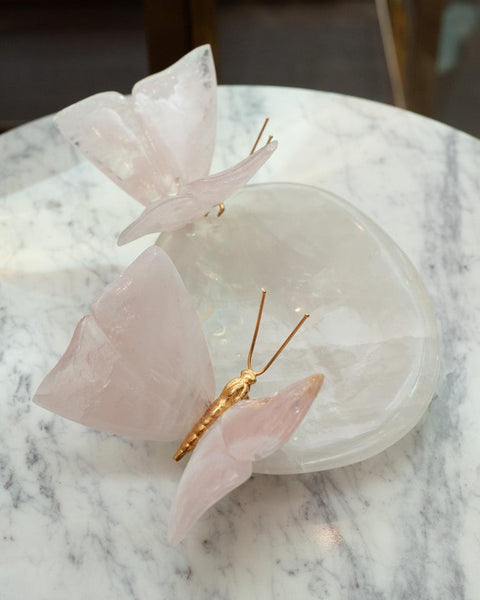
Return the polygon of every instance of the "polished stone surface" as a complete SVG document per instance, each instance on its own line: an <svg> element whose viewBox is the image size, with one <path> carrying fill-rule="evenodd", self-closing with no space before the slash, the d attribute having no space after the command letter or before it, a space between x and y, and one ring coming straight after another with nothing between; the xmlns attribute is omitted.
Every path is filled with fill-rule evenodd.
<svg viewBox="0 0 480 600"><path fill-rule="evenodd" d="M63 356L42 382L33 399L38 405L59 415L97 430L127 437L167 442L182 440L210 403L215 399L215 382L211 361L203 332L190 295L168 255L158 247L151 245L123 273L119 278L110 284L92 306L91 313L81 319Z"/></svg>
<svg viewBox="0 0 480 600"><path fill-rule="evenodd" d="M249 479L255 462L266 458L281 448L299 425L315 399L324 381L323 376L316 374L295 383L281 391L265 397L245 399L228 409L214 425L210 427L195 449L182 475L172 508L169 527L169 540L171 544L176 545L183 540L196 522L206 511L223 497Z"/></svg>
<svg viewBox="0 0 480 600"><path fill-rule="evenodd" d="M138 205L84 160L55 132L50 117L0 136L1 206L0 230L2 329L0 463L0 510L3 525L0 540L0 585L2 600L100 597L104 600L140 598L244 598L401 599L476 598L479 585L480 494L479 443L480 281L479 249L480 211L480 145L477 140L438 123L403 111L358 99L296 89L230 87L219 90L219 127L213 173L244 157L266 115L280 147L256 177L256 181L291 181L316 185L342 196L380 225L406 253L419 272L434 305L441 337L440 373L436 395L422 423L392 447L373 458L351 466L313 474L277 477L257 475L215 506L199 521L185 542L173 550L167 546L167 516L183 467L171 461L172 447L101 434L48 413L29 402L37 386L63 352L79 319L104 287L155 238L140 240L119 249L113 244L119 232L137 216Z"/></svg>
<svg viewBox="0 0 480 600"><path fill-rule="evenodd" d="M283 353L251 390L252 397L284 388L294 379L318 372L325 374L325 383L307 416L286 446L254 467L255 472L283 474L323 470L346 465L371 457L397 441L419 421L433 396L438 370L438 344L433 309L415 269L398 247L368 218L336 196L316 188L291 184L263 184L244 188L226 203L226 210L219 219L214 213L176 232L162 234L157 243L167 251L179 270L201 318L215 369L218 391L235 374L246 367L246 358L255 322L260 288L268 290L262 323L253 363L258 371L275 352L300 315L309 313L310 317Z"/></svg>
<svg viewBox="0 0 480 600"><path fill-rule="evenodd" d="M216 207L215 213L220 214L224 203L233 193L247 184L250 180L272 155L277 147L277 141L271 141L238 163L218 173L181 185L175 195L164 196L148 205L136 220L120 233L118 240L119 246L130 242L150 233L157 233L177 230L205 216Z"/></svg>
<svg viewBox="0 0 480 600"><path fill-rule="evenodd" d="M168 68L138 81L133 87L131 95L125 96L116 92L105 92L93 95L62 110L55 116L54 121L64 136L85 156L120 187L145 206L161 197L176 193L179 187L208 175L212 160L215 144L217 120L217 91L215 67L210 46L204 45L194 49Z"/></svg>

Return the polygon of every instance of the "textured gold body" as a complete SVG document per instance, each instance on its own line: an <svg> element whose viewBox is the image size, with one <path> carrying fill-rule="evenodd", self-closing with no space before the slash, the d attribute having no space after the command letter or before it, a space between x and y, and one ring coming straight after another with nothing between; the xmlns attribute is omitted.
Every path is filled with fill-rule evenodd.
<svg viewBox="0 0 480 600"><path fill-rule="evenodd" d="M186 454L194 449L201 437L210 426L229 408L238 402L248 397L248 394L251 386L256 380L256 374L252 369L247 369L242 371L240 376L233 379L227 383L218 398L211 404L208 407L202 416L195 424L189 433L180 445L174 456L174 460L178 461Z"/></svg>
<svg viewBox="0 0 480 600"><path fill-rule="evenodd" d="M178 449L174 456L175 461L179 461L184 455L193 450L204 433L226 410L238 402L247 398L250 388L255 382L258 376L264 373L276 359L290 341L309 315L305 314L273 356L261 370L255 372L252 368L252 357L259 329L265 299L266 291L262 288L262 294L254 332L247 360L247 369L241 371L240 377L234 378L226 384L220 395L206 410L202 416L195 424ZM265 128L268 118L264 125Z"/></svg>

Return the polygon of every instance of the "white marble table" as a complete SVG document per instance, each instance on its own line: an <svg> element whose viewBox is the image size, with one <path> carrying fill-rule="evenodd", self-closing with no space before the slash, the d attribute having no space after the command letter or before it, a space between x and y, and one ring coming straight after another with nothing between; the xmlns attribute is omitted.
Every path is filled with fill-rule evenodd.
<svg viewBox="0 0 480 600"><path fill-rule="evenodd" d="M108 281L148 243L144 240L120 249L110 242L119 231L115 211L134 218L138 206L70 148L46 117L0 137L1 392L0 463L0 599L188 599L403 599L477 598L480 585L480 413L477 405L480 394L480 143L467 135L430 120L383 105L352 98L304 90L262 87L220 88L218 145L214 171L240 157L266 114L279 141L287 140L255 181L290 181L319 185L347 199L379 223L405 251L420 272L435 305L442 341L441 373L436 396L422 424L383 454L352 466L315 474L288 476L257 475L210 511L183 544L174 550L166 546L166 519L181 467L170 460L171 448L99 434L54 416L29 403L42 376L64 349L77 320Z"/></svg>

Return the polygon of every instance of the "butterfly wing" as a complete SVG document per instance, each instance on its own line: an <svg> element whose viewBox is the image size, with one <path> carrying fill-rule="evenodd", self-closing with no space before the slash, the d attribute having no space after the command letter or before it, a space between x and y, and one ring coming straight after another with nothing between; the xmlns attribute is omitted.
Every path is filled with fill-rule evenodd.
<svg viewBox="0 0 480 600"><path fill-rule="evenodd" d="M37 404L65 417L96 429L128 436L165 441L179 440L213 399L215 390L213 371L206 343L190 297L178 273L166 253L156 246L151 246L133 262L117 281L108 286L92 307L92 315L83 318L78 325L69 346L59 362L43 381L33 399Z"/></svg>
<svg viewBox="0 0 480 600"><path fill-rule="evenodd" d="M217 112L217 89L215 69L210 45L203 45L193 50L173 65L160 73L148 77L138 82L132 91L134 108L158 160L161 164L167 156L175 166L174 174L178 182L187 182L204 177L209 173L215 144Z"/></svg>
<svg viewBox="0 0 480 600"><path fill-rule="evenodd" d="M59 112L55 117L55 121L61 132L73 145L121 188L144 205L176 191L179 184L208 174L213 152L216 132L216 81L214 64L209 46L201 46L188 54L168 69L140 81L133 87L133 99L114 92L105 92L85 99Z"/></svg>
<svg viewBox="0 0 480 600"><path fill-rule="evenodd" d="M119 236L118 244L123 245L149 233L157 233L163 231L171 231L181 228L200 217L225 200L235 191L247 183L264 163L268 160L277 147L277 142L271 142L233 167L212 176L189 183L181 187L177 196L163 198L149 205L138 218L125 229Z"/></svg>
<svg viewBox="0 0 480 600"><path fill-rule="evenodd" d="M173 545L178 544L204 512L224 496L247 480L252 475L252 462L265 458L280 448L292 434L307 412L323 383L323 375L314 375L288 387L270 397L243 401L226 411L222 416L206 433L198 444L182 476L173 505L169 529L169 542Z"/></svg>
<svg viewBox="0 0 480 600"><path fill-rule="evenodd" d="M165 156L163 163L156 161L141 124L133 111L131 99L116 92L105 92L87 98L59 112L54 119L62 134L88 159L121 188L142 204L147 205L162 195L172 193L175 189L173 173L173 166Z"/></svg>

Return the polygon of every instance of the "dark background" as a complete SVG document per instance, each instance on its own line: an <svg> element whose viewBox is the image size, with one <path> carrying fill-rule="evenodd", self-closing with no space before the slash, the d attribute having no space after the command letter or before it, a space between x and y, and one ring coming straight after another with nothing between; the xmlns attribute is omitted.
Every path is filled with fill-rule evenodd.
<svg viewBox="0 0 480 600"><path fill-rule="evenodd" d="M158 35L163 46L156 64L173 62L167 54L178 58L182 55L176 10L181 5L187 10L188 0L145 2L135 0L115 1L79 2L5 2L0 1L0 126L2 130L56 111L73 102L99 91L112 90L128 93L134 82L150 73L152 36ZM285 0L211 0L215 10L214 36L219 83L288 85L343 93L389 103L394 102L374 0L314 0L298 2ZM435 56L430 68L432 72L432 98L418 105L412 101L408 107L478 136L480 131L480 4L476 2L437 3L439 18ZM390 2L392 14L397 16L397 31L420 19L417 5L410 3L399 5ZM411 64L418 65L423 60L419 46L411 43ZM427 20L423 30L429 34L436 28ZM418 80L412 84L415 91L421 87ZM165 30L172 40L165 39Z"/></svg>

